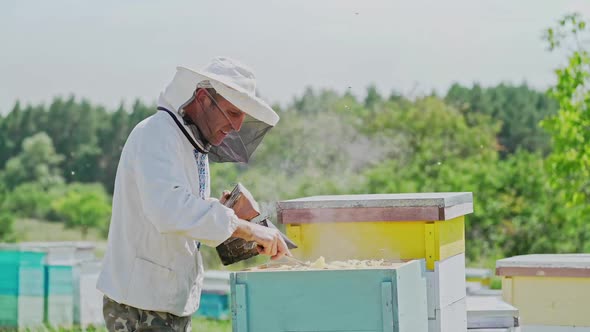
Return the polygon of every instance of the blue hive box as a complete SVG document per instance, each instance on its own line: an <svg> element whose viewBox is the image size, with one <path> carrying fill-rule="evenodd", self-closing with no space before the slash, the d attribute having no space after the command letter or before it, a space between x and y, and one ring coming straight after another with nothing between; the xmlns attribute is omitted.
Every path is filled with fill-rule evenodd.
<svg viewBox="0 0 590 332"><path fill-rule="evenodd" d="M408 262L363 269L305 270L301 271L267 269L239 272L231 274L231 306L234 332L285 331L356 331L427 332L428 326L425 269L425 261L421 259Z"/></svg>

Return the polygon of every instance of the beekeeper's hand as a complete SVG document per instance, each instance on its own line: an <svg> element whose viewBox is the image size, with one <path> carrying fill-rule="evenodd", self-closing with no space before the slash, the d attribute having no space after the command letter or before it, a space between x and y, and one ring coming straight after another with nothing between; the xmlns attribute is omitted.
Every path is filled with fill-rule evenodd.
<svg viewBox="0 0 590 332"><path fill-rule="evenodd" d="M226 190L224 190L219 200L221 204L225 204L225 203L229 198L231 194L231 192Z"/></svg>
<svg viewBox="0 0 590 332"><path fill-rule="evenodd" d="M242 220L240 220L238 227L232 236L242 238L248 241L255 241L258 245L259 254L270 255L272 260L279 259L286 255L288 256L292 256L285 242L277 229L273 229Z"/></svg>

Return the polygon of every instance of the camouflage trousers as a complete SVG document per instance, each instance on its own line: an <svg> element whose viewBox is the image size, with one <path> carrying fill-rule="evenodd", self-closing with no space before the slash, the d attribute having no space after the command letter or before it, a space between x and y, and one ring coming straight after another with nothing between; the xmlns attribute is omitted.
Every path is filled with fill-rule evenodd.
<svg viewBox="0 0 590 332"><path fill-rule="evenodd" d="M104 295L103 302L103 313L107 330L111 332L132 332L136 331L141 332L147 331L186 332L191 332L191 316L181 317L168 313L144 310L118 303Z"/></svg>

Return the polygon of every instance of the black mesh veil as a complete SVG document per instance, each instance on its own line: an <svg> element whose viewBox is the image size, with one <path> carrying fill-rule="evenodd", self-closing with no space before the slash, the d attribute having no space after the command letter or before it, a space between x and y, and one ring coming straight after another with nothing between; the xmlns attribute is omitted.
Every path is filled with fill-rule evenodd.
<svg viewBox="0 0 590 332"><path fill-rule="evenodd" d="M228 134L219 146L210 146L208 156L210 162L216 162L220 163L227 162L240 162L247 163L250 159L251 156L262 140L265 134L273 127L248 115L244 119L242 126L238 132L234 131Z"/></svg>

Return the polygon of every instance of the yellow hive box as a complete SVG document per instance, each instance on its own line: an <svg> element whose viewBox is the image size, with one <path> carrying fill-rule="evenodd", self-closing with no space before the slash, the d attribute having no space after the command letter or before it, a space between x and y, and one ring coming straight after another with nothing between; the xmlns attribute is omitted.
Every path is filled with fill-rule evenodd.
<svg viewBox="0 0 590 332"><path fill-rule="evenodd" d="M503 276L502 287L503 299L519 309L523 326L534 326L575 327L579 329L583 327L590 327L590 254L539 254L531 255L517 256L497 261L495 274Z"/></svg>
<svg viewBox="0 0 590 332"><path fill-rule="evenodd" d="M334 196L318 196L278 202L278 216L281 223L286 224L287 235L300 247L292 252L296 257L306 260L313 260L324 255L328 260L357 259L400 259L404 260L425 258L429 270L434 270L434 262L465 252L464 215L473 212L472 193L422 193L417 194L348 195Z"/></svg>

